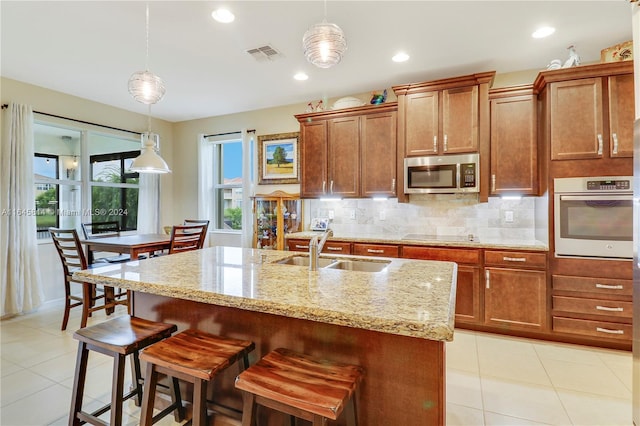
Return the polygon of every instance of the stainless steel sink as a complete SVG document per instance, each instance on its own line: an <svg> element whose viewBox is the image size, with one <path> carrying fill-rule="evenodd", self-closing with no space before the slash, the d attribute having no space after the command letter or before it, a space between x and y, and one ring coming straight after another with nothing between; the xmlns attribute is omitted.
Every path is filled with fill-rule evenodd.
<svg viewBox="0 0 640 426"><path fill-rule="evenodd" d="M340 260L325 267L331 269L339 269L352 271L369 272L379 272L385 269L391 262L390 261L370 260L372 261L364 260Z"/></svg>
<svg viewBox="0 0 640 426"><path fill-rule="evenodd" d="M309 266L310 260L308 256L294 256L278 261L277 263L281 264L301 266ZM325 267L331 264L336 262L336 258L326 258L320 257L318 260L318 267Z"/></svg>
<svg viewBox="0 0 640 426"><path fill-rule="evenodd" d="M379 272L385 269L391 262L387 260L365 260L345 258L335 258L319 257L318 262L318 268L336 269L365 272ZM279 264L302 266L309 266L309 256L293 256L288 258L278 261Z"/></svg>

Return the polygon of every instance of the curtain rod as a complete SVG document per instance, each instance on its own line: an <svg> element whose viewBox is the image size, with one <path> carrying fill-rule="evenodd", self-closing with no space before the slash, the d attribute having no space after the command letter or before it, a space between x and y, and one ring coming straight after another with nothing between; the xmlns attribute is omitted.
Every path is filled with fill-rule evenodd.
<svg viewBox="0 0 640 426"><path fill-rule="evenodd" d="M124 132L139 135L141 135L141 132L138 132L119 128L86 121L75 119L53 114L37 111L34 110L33 112L38 114L47 116L76 122L95 126ZM8 108L8 104L3 104L2 109Z"/></svg>
<svg viewBox="0 0 640 426"><path fill-rule="evenodd" d="M214 134L205 135L203 136L204 138L211 137L223 136L242 133L242 131L232 131L234 132L230 132ZM249 129L251 130L247 130L247 133L254 133L257 131L254 129Z"/></svg>

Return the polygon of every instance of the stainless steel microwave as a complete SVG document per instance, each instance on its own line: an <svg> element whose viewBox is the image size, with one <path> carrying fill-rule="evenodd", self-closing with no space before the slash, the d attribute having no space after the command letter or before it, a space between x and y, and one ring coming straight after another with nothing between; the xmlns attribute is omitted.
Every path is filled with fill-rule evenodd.
<svg viewBox="0 0 640 426"><path fill-rule="evenodd" d="M404 158L404 191L408 194L431 193L470 193L479 192L479 156L476 152L471 154L416 157Z"/></svg>

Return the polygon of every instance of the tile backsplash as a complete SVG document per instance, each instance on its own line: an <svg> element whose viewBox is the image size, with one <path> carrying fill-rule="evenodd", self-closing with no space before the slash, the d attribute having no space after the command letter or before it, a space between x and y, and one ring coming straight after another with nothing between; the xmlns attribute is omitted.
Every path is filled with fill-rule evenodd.
<svg viewBox="0 0 640 426"><path fill-rule="evenodd" d="M496 197L490 197L487 203L479 203L477 194L440 194L438 195L419 195L411 196L410 203L398 203L396 198L382 201L370 199L349 199L337 201L313 200L305 200L305 213L307 228L311 217L333 217L330 226L337 235L362 235L369 234L394 236L414 233L443 236L467 236L471 234L479 238L501 238L531 240L536 239L537 233L535 227L547 222L545 217L535 222L537 197L524 197L518 200L506 200Z"/></svg>

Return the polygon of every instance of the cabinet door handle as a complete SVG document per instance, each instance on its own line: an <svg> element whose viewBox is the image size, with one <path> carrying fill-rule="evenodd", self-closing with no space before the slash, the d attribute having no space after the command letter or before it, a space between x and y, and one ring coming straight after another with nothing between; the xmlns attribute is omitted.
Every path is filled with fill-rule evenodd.
<svg viewBox="0 0 640 426"><path fill-rule="evenodd" d="M448 137L445 133L444 137L443 150L445 152L447 152L448 148Z"/></svg>
<svg viewBox="0 0 640 426"><path fill-rule="evenodd" d="M503 256L503 261L518 262L526 262L526 258L519 258Z"/></svg>
<svg viewBox="0 0 640 426"><path fill-rule="evenodd" d="M491 179L491 184L492 188L491 191L494 192L496 191L496 175L494 174L492 174Z"/></svg>
<svg viewBox="0 0 640 426"><path fill-rule="evenodd" d="M370 253L374 253L379 254L384 253L384 250L380 249L367 249L367 252Z"/></svg>
<svg viewBox="0 0 640 426"><path fill-rule="evenodd" d="M325 248L329 251L342 251L343 249L343 247L338 247L328 246Z"/></svg>
<svg viewBox="0 0 640 426"><path fill-rule="evenodd" d="M433 151L436 152L438 151L437 136L436 134L433 139Z"/></svg>
<svg viewBox="0 0 640 426"><path fill-rule="evenodd" d="M295 248L300 249L307 249L310 247L307 245L301 245L297 244L296 243Z"/></svg>
<svg viewBox="0 0 640 426"><path fill-rule="evenodd" d="M603 154L603 138L601 134L598 134L597 136L598 144L598 148L597 155L601 155L600 156Z"/></svg>
<svg viewBox="0 0 640 426"><path fill-rule="evenodd" d="M602 289L619 290L623 290L623 285L609 285L597 283L595 285L596 288Z"/></svg>
<svg viewBox="0 0 640 426"><path fill-rule="evenodd" d="M609 307L597 305L596 307L596 311L597 310L612 312L622 312L625 310L621 307Z"/></svg>
<svg viewBox="0 0 640 426"><path fill-rule="evenodd" d="M391 189L392 193L395 193L396 187L396 180L397 179L393 178L392 179Z"/></svg>
<svg viewBox="0 0 640 426"><path fill-rule="evenodd" d="M616 155L618 154L618 140L617 133L613 133L612 135L613 143L613 154Z"/></svg>
<svg viewBox="0 0 640 426"><path fill-rule="evenodd" d="M322 193L325 194L326 194L326 181L323 181L322 188Z"/></svg>
<svg viewBox="0 0 640 426"><path fill-rule="evenodd" d="M334 182L335 181L331 180L330 185L330 194L333 194L333 190Z"/></svg>
<svg viewBox="0 0 640 426"><path fill-rule="evenodd" d="M485 271L485 276L486 288L489 289L490 287L490 271L488 270Z"/></svg>
<svg viewBox="0 0 640 426"><path fill-rule="evenodd" d="M620 329L615 330L598 327L596 327L596 331L604 333L613 334L624 334L624 330L618 330Z"/></svg>

